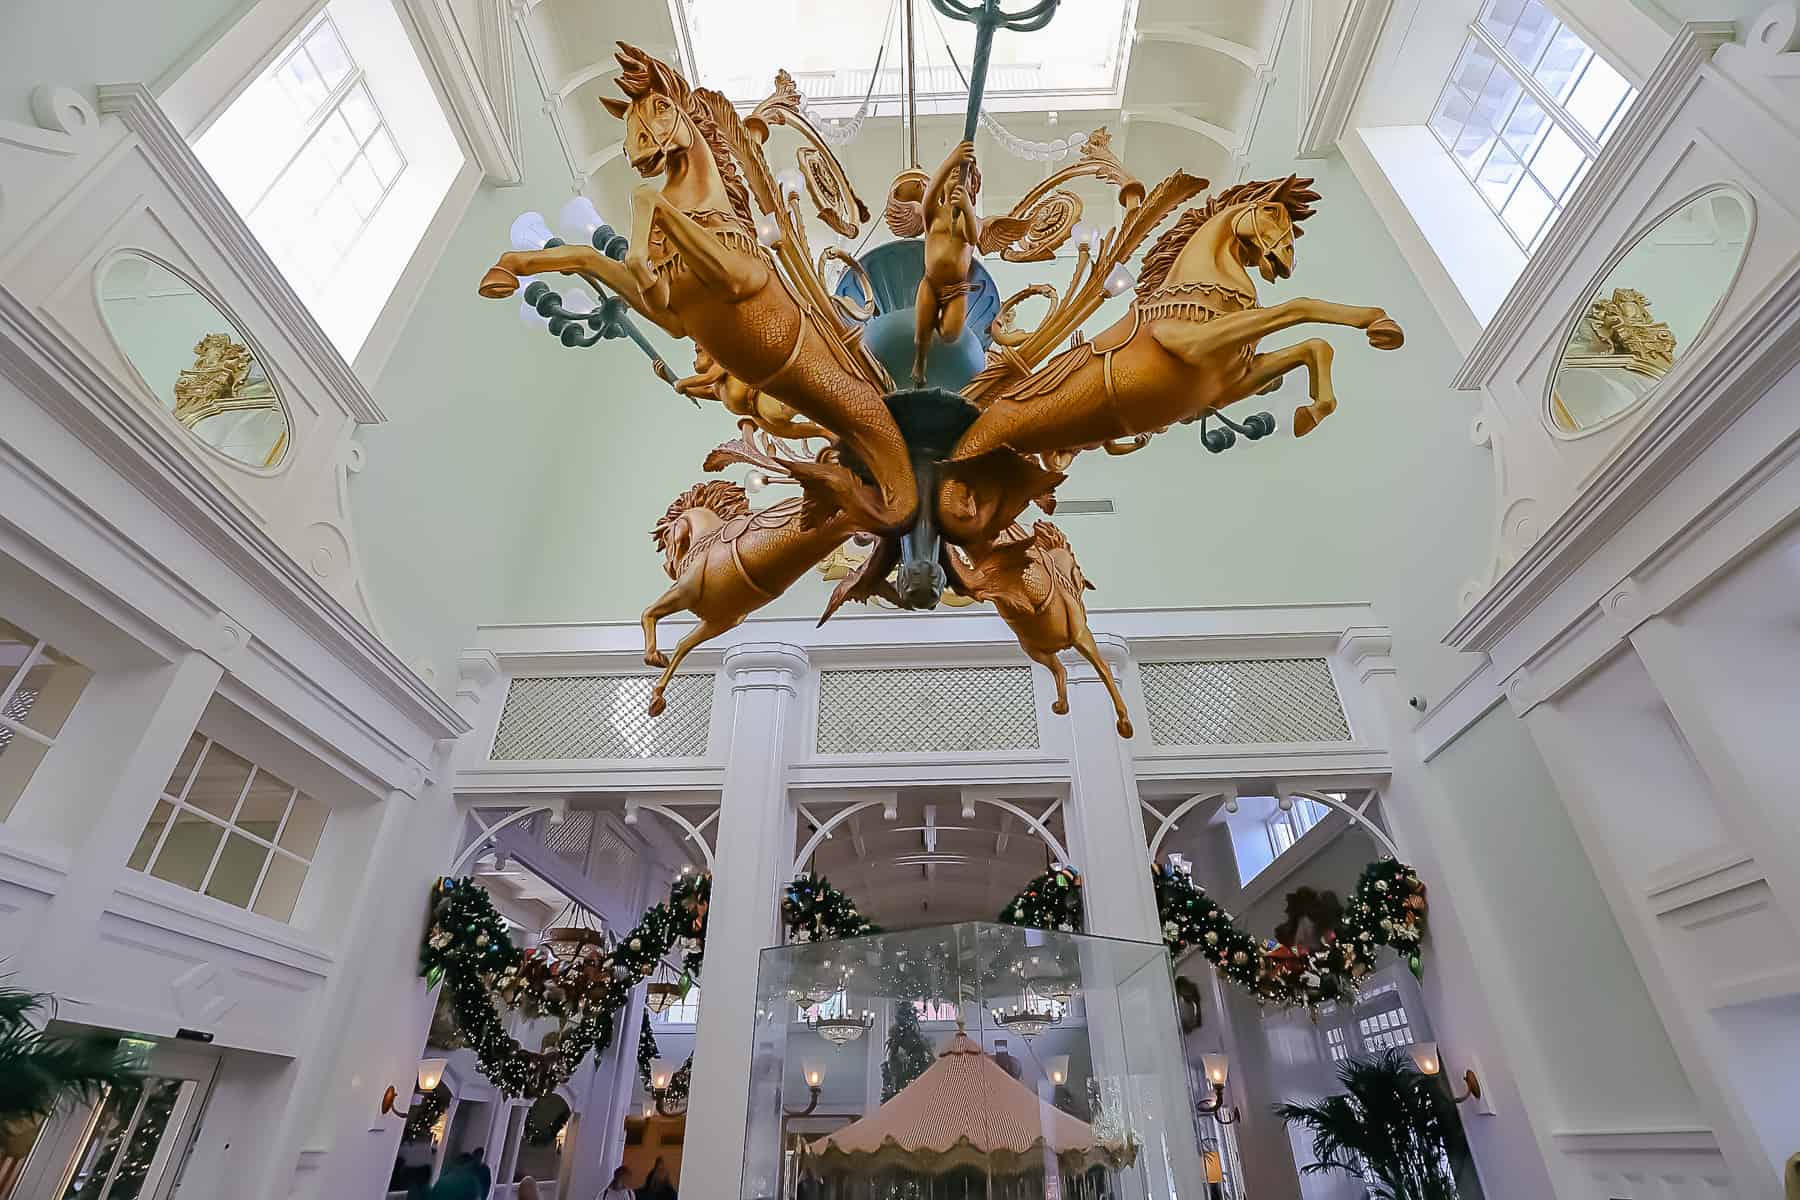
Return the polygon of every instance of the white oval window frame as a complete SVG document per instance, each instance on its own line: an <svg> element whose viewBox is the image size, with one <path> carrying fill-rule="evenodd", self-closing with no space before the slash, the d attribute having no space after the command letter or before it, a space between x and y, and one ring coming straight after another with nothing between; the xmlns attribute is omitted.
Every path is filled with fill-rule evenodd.
<svg viewBox="0 0 1800 1200"><path fill-rule="evenodd" d="M97 266L93 277L94 302L102 326L111 344L130 368L139 385L138 400L185 444L195 446L207 455L245 473L262 479L284 475L293 462L297 433L292 410L268 365L270 360L258 341L246 331L232 309L208 288L159 255L141 247L125 246L113 249ZM272 467L255 466L234 457L205 442L180 423L158 397L107 319L104 281L114 264L125 258L139 258L160 267L188 285L222 317L263 368L286 426L287 436L281 457Z"/></svg>
<svg viewBox="0 0 1800 1200"><path fill-rule="evenodd" d="M1677 363L1705 345L1725 304L1741 278L1755 233L1757 216L1754 199L1744 188L1729 182L1715 182L1696 189L1664 209L1615 249L1582 292L1582 298L1563 326L1564 334L1557 342L1557 358L1550 371L1540 407L1540 421L1553 438L1563 442L1577 441L1602 432L1639 413L1660 395L1664 380L1660 379L1633 403L1590 427L1572 431L1562 428L1555 420L1553 409L1562 354L1577 323L1615 270L1641 242L1678 213L1703 198L1720 193L1730 194L1740 202L1746 214L1745 243L1731 272L1702 325L1691 340L1688 349L1678 356Z"/></svg>

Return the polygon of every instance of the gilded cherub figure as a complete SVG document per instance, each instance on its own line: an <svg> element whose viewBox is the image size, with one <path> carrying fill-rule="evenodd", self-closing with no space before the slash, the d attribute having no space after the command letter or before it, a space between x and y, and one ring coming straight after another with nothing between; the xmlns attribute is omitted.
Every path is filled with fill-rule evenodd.
<svg viewBox="0 0 1800 1200"><path fill-rule="evenodd" d="M926 360L933 334L950 343L960 338L965 324L972 262L976 248L985 253L1006 246L1029 232L1028 220L1003 216L984 222L974 209L981 182L972 141L959 143L928 182L923 182L922 194L916 201L898 190L890 202L889 223L897 232L924 234L924 274L919 286L916 304L916 350L912 376L914 386L924 385ZM899 187L910 191L920 187L922 177L915 172L903 176Z"/></svg>

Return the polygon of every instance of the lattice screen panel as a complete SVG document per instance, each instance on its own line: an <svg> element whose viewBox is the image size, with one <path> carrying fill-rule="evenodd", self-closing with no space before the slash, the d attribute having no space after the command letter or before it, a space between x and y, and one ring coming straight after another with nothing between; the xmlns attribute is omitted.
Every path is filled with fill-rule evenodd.
<svg viewBox="0 0 1800 1200"><path fill-rule="evenodd" d="M676 675L666 692L667 710L655 719L646 714L654 680L652 676L622 674L515 678L511 684L490 757L495 760L536 759L687 758L704 756L707 750L714 682L713 674Z"/></svg>
<svg viewBox="0 0 1800 1200"><path fill-rule="evenodd" d="M1165 662L1143 664L1140 669L1154 743L1161 745L1251 744L1350 741L1351 736L1327 662L1321 658Z"/></svg>
<svg viewBox="0 0 1800 1200"><path fill-rule="evenodd" d="M920 753L1033 749L1039 746L1035 704L1029 666L822 671L816 749L820 754L887 753Z"/></svg>
<svg viewBox="0 0 1800 1200"><path fill-rule="evenodd" d="M550 821L548 816L540 818L544 825L543 842L554 852L566 860L579 866L585 866L588 854L589 843L594 831L594 815L592 811L578 810L566 813L563 821L559 824Z"/></svg>

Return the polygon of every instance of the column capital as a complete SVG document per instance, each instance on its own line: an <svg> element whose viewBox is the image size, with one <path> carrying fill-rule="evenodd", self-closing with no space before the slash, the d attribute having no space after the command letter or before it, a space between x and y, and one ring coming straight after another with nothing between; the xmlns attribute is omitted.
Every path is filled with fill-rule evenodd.
<svg viewBox="0 0 1800 1200"><path fill-rule="evenodd" d="M1096 632L1093 637L1102 659L1113 673L1116 679L1121 677L1125 665L1130 661L1131 653L1129 642L1122 636L1110 633ZM1070 683L1099 683L1099 675L1084 657L1072 656L1067 661Z"/></svg>
<svg viewBox="0 0 1800 1200"><path fill-rule="evenodd" d="M724 671L734 690L741 690L768 687L792 689L809 668L810 660L804 648L793 644L777 642L747 642L727 649L723 659Z"/></svg>

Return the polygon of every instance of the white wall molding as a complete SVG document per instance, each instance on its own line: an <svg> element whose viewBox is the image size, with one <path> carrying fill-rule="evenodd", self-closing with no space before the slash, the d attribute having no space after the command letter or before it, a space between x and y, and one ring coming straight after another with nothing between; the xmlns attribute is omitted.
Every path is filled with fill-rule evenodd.
<svg viewBox="0 0 1800 1200"><path fill-rule="evenodd" d="M33 91L29 100L36 126L9 121L0 121L0 143L23 149L58 155L72 155L84 152L94 143L99 121L94 108L84 96L70 88L40 84Z"/></svg>
<svg viewBox="0 0 1800 1200"><path fill-rule="evenodd" d="M503 114L513 104L509 93L500 93L483 79L483 64L492 65L503 56L489 52L479 55L471 46L449 0L402 0L402 7L417 34L425 54L448 101L448 107L463 140L488 181L503 186L522 183L522 171L518 154L516 116L509 122ZM495 0L483 0L477 9L483 22L488 21L499 7ZM485 22L477 37L487 35Z"/></svg>
<svg viewBox="0 0 1800 1200"><path fill-rule="evenodd" d="M1426 697L1426 712L1414 727L1423 760L1429 762L1506 699L1494 664L1484 656L1479 664L1441 699Z"/></svg>
<svg viewBox="0 0 1800 1200"><path fill-rule="evenodd" d="M1342 23L1323 55L1324 64L1318 90L1304 98L1296 155L1302 158L1326 157L1333 151L1344 134L1376 52L1393 0L1349 0ZM1310 25L1307 46L1309 60L1319 50L1312 45Z"/></svg>
<svg viewBox="0 0 1800 1200"><path fill-rule="evenodd" d="M1700 1127L1677 1126L1634 1129L1579 1130L1559 1130L1552 1134L1559 1148L1570 1154L1633 1154L1645 1152L1706 1153L1717 1154L1717 1143L1710 1130Z"/></svg>

